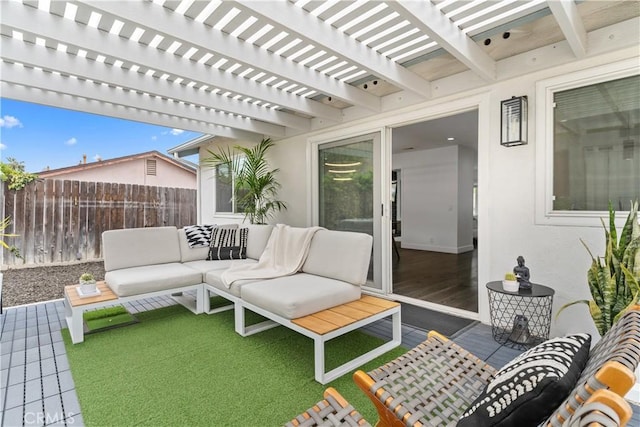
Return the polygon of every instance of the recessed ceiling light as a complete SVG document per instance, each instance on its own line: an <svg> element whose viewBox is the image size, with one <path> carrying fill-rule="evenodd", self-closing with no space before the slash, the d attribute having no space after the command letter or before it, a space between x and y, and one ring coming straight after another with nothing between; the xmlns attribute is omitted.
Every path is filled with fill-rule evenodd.
<svg viewBox="0 0 640 427"><path fill-rule="evenodd" d="M447 137L447 141L453 141L456 139L453 137Z"/></svg>

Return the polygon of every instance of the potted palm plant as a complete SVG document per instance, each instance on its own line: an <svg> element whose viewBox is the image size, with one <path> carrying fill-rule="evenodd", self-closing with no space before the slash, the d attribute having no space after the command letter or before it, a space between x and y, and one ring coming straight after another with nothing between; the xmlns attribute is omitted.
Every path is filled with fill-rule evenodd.
<svg viewBox="0 0 640 427"><path fill-rule="evenodd" d="M209 156L203 159L201 163L206 166L215 167L221 165L226 165L232 173L234 180L234 195L239 209L252 224L265 224L276 212L287 208L285 202L278 200L277 195L280 185L276 178L279 169L271 169L266 157L267 152L275 144L269 137L252 147L235 146L232 148L220 149L217 153L207 149Z"/></svg>
<svg viewBox="0 0 640 427"><path fill-rule="evenodd" d="M632 206L619 236L615 224L615 212L609 203L609 222L608 229L603 220L602 222L605 233L605 257L595 257L583 241L581 240L592 259L592 263L587 273L587 281L592 296L592 300L580 300L569 303L560 308L558 315L567 307L576 304L584 304L588 305L591 316L599 333L603 336L626 310L637 303L640 293L640 224L638 220L638 202L632 203Z"/></svg>

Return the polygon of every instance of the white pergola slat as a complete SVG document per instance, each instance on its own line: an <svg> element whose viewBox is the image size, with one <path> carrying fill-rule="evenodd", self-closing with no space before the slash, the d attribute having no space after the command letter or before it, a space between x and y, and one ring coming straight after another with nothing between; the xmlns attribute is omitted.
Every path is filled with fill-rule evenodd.
<svg viewBox="0 0 640 427"><path fill-rule="evenodd" d="M86 2L93 8L120 19L131 19L146 28L151 28L155 31L173 39L180 40L199 49L210 51L225 58L242 63L259 64L260 69L280 76L292 82L297 82L304 86L315 89L354 105L358 105L376 111L380 111L380 99L374 96L354 87L318 73L312 73L309 69L275 55L264 55L264 51L257 47L243 42L220 31L215 31L200 24L196 24L185 26L186 18L174 13L168 13L160 7L148 2L109 2ZM119 15L126 13L126 18ZM180 33L175 32L180 27Z"/></svg>
<svg viewBox="0 0 640 427"><path fill-rule="evenodd" d="M117 99L117 105L129 108L146 110L151 112L162 113L168 110L173 110L173 114L182 118L203 122L210 122L218 125L256 133L263 135L285 136L285 131L283 127L209 109L201 108L197 106L152 95L148 95L120 88L50 73L4 62L0 63L0 72L5 82L25 86L29 86L47 91L80 98L88 93L92 93L92 100L109 103Z"/></svg>
<svg viewBox="0 0 640 427"><path fill-rule="evenodd" d="M211 124L207 122L199 122L177 117L167 113L161 114L144 110L125 107L114 104L101 102L86 98L74 98L70 96L54 92L44 91L40 89L12 84L2 81L0 87L3 97L9 98L32 103L73 110L83 111L83 112L136 121L160 126L186 130L248 141L253 141L257 142L261 139L259 135L253 133Z"/></svg>
<svg viewBox="0 0 640 427"><path fill-rule="evenodd" d="M464 78L477 75L472 87L480 87L497 79L495 58L501 58L500 66L512 56L541 47L532 41L529 48L504 47L485 49L472 39L503 33L552 14L559 26L553 28L555 39L564 36L575 57L582 58L599 49L590 32L587 36L584 19L592 29L617 24L640 15L628 2L614 1L601 6L572 0L330 0L324 1L310 0L141 0L117 1L14 0L0 2L0 68L1 96L16 99L199 132L227 138L256 141L265 136L276 138L292 136L341 123L344 118L365 118L399 104L406 106L431 98L431 82L419 74L448 77L462 69L456 64L449 75L439 70L443 61L427 62L447 52L469 69ZM524 31L536 31L535 25L529 25ZM372 81L382 83L373 89Z"/></svg>
<svg viewBox="0 0 640 427"><path fill-rule="evenodd" d="M587 34L575 3L573 0L547 0L547 3L553 15L561 29L575 56L579 58L584 57L587 52Z"/></svg>
<svg viewBox="0 0 640 427"><path fill-rule="evenodd" d="M290 128L306 131L310 130L310 120L293 114L267 108L217 95L201 90L193 90L183 85L174 83L159 79L150 79L143 74L132 72L116 67L105 67L100 63L68 54L64 55L49 49L16 40L9 40L4 42L2 55L5 60L31 66L37 66L44 69L95 81L106 83L110 85L148 93L153 95L240 115ZM41 66L42 62L46 64L46 68ZM116 97L111 102L117 102Z"/></svg>
<svg viewBox="0 0 640 427"><path fill-rule="evenodd" d="M68 45L80 43L84 49L135 64L143 64L148 68L182 77L188 80L210 85L242 95L260 99L274 104L285 105L290 109L308 115L320 117L337 122L341 121L341 114L339 109L311 100L291 95L251 81L241 81L230 74L210 67L203 67L192 61L182 59L155 49L151 50L138 43L132 43L127 39L99 31L29 7L25 7L18 3L11 2L2 4L3 21L6 19L8 27L32 34L38 34L44 38Z"/></svg>
<svg viewBox="0 0 640 427"><path fill-rule="evenodd" d="M334 28L301 9L294 7L277 7L281 2L286 4L287 0L279 0L274 7L274 2L247 1L237 5L240 7L244 7L268 19L272 24L297 33L299 37L306 39L308 43L312 43L320 46L324 49L345 60L354 61L370 73L406 90L414 92L426 98L431 97L430 83L407 69L377 54L366 46Z"/></svg>
<svg viewBox="0 0 640 427"><path fill-rule="evenodd" d="M496 80L496 65L494 60L487 54L471 39L463 33L460 29L438 10L435 5L427 1L419 2L411 0L399 0L389 3L390 7L395 10L435 41L457 59L483 78L490 81Z"/></svg>

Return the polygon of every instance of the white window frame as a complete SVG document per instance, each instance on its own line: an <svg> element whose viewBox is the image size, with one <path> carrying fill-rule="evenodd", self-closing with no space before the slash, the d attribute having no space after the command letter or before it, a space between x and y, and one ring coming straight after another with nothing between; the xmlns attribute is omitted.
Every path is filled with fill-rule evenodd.
<svg viewBox="0 0 640 427"><path fill-rule="evenodd" d="M600 218L609 216L606 211L553 211L553 203L554 121L553 99L556 92L583 87L617 79L638 75L638 58L627 60L588 69L536 82L536 191L535 216L536 224L545 225L582 226L601 227ZM625 218L628 211L618 211L616 217Z"/></svg>

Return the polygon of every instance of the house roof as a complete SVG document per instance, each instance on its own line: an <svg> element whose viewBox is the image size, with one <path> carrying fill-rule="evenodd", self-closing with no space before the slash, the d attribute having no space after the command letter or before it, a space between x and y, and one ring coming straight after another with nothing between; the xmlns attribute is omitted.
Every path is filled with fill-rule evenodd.
<svg viewBox="0 0 640 427"><path fill-rule="evenodd" d="M191 173L196 174L196 168L189 162L172 158L157 151L151 151L147 152L135 154L109 159L86 163L82 163L77 165L45 171L39 172L38 175L41 178L51 178L56 176L73 172L86 171L116 164L144 159L154 158L164 161Z"/></svg>
<svg viewBox="0 0 640 427"><path fill-rule="evenodd" d="M267 136L276 139L292 136L469 89L478 88L534 71L617 49L639 45L640 5L637 1L505 0L487 1L450 0L342 1L223 1L163 0L122 2L26 0L1 3L0 89L4 97L194 131L219 137L257 141Z"/></svg>

